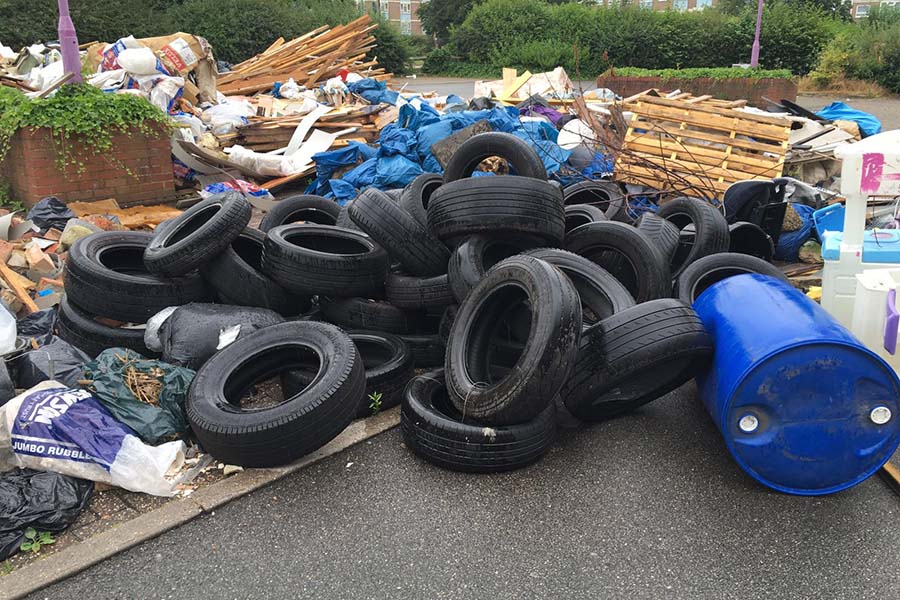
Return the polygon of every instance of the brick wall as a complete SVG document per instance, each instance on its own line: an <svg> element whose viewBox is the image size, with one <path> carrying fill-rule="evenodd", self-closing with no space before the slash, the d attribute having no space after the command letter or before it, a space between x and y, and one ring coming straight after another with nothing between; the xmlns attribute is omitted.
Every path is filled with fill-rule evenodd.
<svg viewBox="0 0 900 600"><path fill-rule="evenodd" d="M170 142L166 134L151 139L136 131L132 136L122 133L113 136L111 153L119 162L110 161L107 155L95 155L80 142L72 142L72 154L85 164L86 170L79 175L72 166L67 172L60 169L56 163L57 153L48 128L19 130L12 139L10 149L0 167L0 173L11 185L13 198L24 202L29 206L47 196L56 196L65 202L98 200L113 198L122 206L159 203L171 200L174 195L174 181Z"/></svg>
<svg viewBox="0 0 900 600"><path fill-rule="evenodd" d="M602 76L597 78L597 86L610 89L623 97L628 97L651 88L667 91L678 89L696 96L709 94L716 98L728 100L746 99L750 105L765 108L764 96L777 101L783 98L795 102L797 95L797 85L788 79L774 78L753 79L749 78L725 79L699 78L691 79L665 79L658 77L615 77Z"/></svg>

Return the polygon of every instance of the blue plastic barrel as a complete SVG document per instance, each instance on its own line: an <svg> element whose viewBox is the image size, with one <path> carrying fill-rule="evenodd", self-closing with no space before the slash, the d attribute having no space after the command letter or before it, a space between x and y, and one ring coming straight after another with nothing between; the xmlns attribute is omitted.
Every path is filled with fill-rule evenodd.
<svg viewBox="0 0 900 600"><path fill-rule="evenodd" d="M893 455L900 442L900 380L891 368L818 305L788 284L764 275L748 274L724 279L704 291L693 305L714 341L715 351L711 367L697 378L701 399L725 438L726 445L737 462L755 480L782 492L803 495L821 495L847 489L871 476Z"/></svg>

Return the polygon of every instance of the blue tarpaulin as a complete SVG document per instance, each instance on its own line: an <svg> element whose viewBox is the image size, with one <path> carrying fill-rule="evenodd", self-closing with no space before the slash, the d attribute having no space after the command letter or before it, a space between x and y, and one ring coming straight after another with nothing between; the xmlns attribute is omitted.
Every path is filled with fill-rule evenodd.
<svg viewBox="0 0 900 600"><path fill-rule="evenodd" d="M853 108L843 102L836 101L823 108L815 114L819 116L831 120L843 120L852 121L857 123L864 138L882 132L882 124L876 117L868 113Z"/></svg>
<svg viewBox="0 0 900 600"><path fill-rule="evenodd" d="M413 98L400 106L397 122L387 126L381 131L377 148L355 143L343 149L321 153L313 156L317 166L317 178L306 191L335 199L342 204L353 198L364 188L374 186L380 189L394 189L403 187L423 172L442 173L443 169L430 149L432 145L458 131L483 120L488 122L494 130L514 134L530 144L542 159L549 175L558 174L572 153L556 145L558 130L546 121L521 121L519 111L513 107L498 107L482 110L464 110L442 114L420 98ZM372 102L397 103L397 97L385 98L386 87L383 83L372 80L363 80L350 85L350 89ZM339 168L351 168L338 179L334 177Z"/></svg>
<svg viewBox="0 0 900 600"><path fill-rule="evenodd" d="M399 92L387 90L387 86L385 82L380 82L371 78L367 78L359 81L347 84L349 91L362 97L371 104L387 103L388 104L396 104L399 97Z"/></svg>

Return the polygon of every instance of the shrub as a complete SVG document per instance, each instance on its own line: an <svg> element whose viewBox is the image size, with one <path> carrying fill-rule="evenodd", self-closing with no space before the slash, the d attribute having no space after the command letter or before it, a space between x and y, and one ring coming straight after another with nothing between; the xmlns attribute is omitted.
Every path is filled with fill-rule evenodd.
<svg viewBox="0 0 900 600"><path fill-rule="evenodd" d="M811 5L777 2L766 5L763 17L760 40L761 49L760 62L762 67L772 69L788 69L799 76L808 73L815 65L819 54L827 42L831 29L828 23L831 19L820 9ZM755 14L748 12L742 17L745 31L752 32L755 27Z"/></svg>
<svg viewBox="0 0 900 600"><path fill-rule="evenodd" d="M233 63L237 63L263 51L279 36L290 39L318 26L322 22L313 22L307 13L294 7L286 0L186 0L183 4L173 8L170 14L173 21L179 28L207 39L212 46L216 58Z"/></svg>
<svg viewBox="0 0 900 600"><path fill-rule="evenodd" d="M465 49L467 60L478 63L490 63L492 53L502 53L526 40L552 39L554 32L550 6L540 0L490 0L474 7L460 26L452 32L452 38L457 48Z"/></svg>
<svg viewBox="0 0 900 600"><path fill-rule="evenodd" d="M520 68L535 71L549 71L558 66L563 66L568 70L575 71L573 45L555 40L522 40L501 50L495 50L490 53L490 64L495 65L515 65Z"/></svg>
<svg viewBox="0 0 900 600"><path fill-rule="evenodd" d="M758 79L765 78L773 78L788 79L792 78L792 73L786 69L778 70L731 68L726 67L718 68L657 69L646 69L627 67L623 68L615 68L613 73L617 76L630 77L639 77L643 76L670 79L710 78L715 79L746 78Z"/></svg>
<svg viewBox="0 0 900 600"><path fill-rule="evenodd" d="M172 32L168 19L163 13L170 2L162 0L93 0L89 2L73 2L70 11L81 42L100 41L114 41L120 37L132 34L138 37L161 35ZM57 0L5 0L0 3L0 42L17 50L21 47L35 43L56 40L58 15Z"/></svg>
<svg viewBox="0 0 900 600"><path fill-rule="evenodd" d="M859 52L858 59L847 64L850 76L874 81L895 93L900 93L900 9L887 9L882 11L873 11L877 19L864 23L858 33L853 47Z"/></svg>
<svg viewBox="0 0 900 600"><path fill-rule="evenodd" d="M424 56L426 55L435 49L434 41L430 36L424 35L414 35L408 38L408 39L411 50L416 56Z"/></svg>
<svg viewBox="0 0 900 600"><path fill-rule="evenodd" d="M373 13L372 17L379 25L373 34L376 39L376 48L369 52L369 57L377 57L378 63L389 72L399 75L407 73L409 69L409 63L412 51L407 37L403 36L393 25L379 15Z"/></svg>
<svg viewBox="0 0 900 600"><path fill-rule="evenodd" d="M449 44L431 51L425 58L422 68L423 73L428 74L448 74L452 66L457 60L455 48Z"/></svg>
<svg viewBox="0 0 900 600"><path fill-rule="evenodd" d="M845 27L829 41L820 55L815 69L810 74L810 80L813 85L821 89L840 83L846 78L873 81L895 93L900 93L900 10L875 7L870 13L870 17L857 26Z"/></svg>
<svg viewBox="0 0 900 600"><path fill-rule="evenodd" d="M451 33L452 40L467 62L521 68L548 68L552 64L560 64L571 70L577 60L582 76L597 75L610 65L652 68L678 68L726 66L749 59L755 24L755 11L748 7L737 17L713 10L687 12L642 10L632 3L606 8L577 3L549 4L543 0L486 0L473 8L463 23ZM766 5L762 35L762 67L777 69L789 69L798 74L807 73L815 63L815 59L834 29L834 20L819 8L777 0Z"/></svg>

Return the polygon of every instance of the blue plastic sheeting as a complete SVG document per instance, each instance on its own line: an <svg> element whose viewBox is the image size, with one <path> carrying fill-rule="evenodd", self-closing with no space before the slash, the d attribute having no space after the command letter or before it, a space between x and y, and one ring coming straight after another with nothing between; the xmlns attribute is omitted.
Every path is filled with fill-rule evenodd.
<svg viewBox="0 0 900 600"><path fill-rule="evenodd" d="M774 259L793 262L799 260L799 251L802 245L811 237L814 228L813 213L815 209L806 205L795 203L790 203L801 219L802 223L801 227L796 231L791 232L783 231L779 238L775 252Z"/></svg>
<svg viewBox="0 0 900 600"><path fill-rule="evenodd" d="M348 84L348 88L352 93L357 94L372 104L386 103L394 105L398 102L399 93L395 91L389 91L385 82L380 82L370 78L366 78L359 81Z"/></svg>
<svg viewBox="0 0 900 600"><path fill-rule="evenodd" d="M355 187L347 181L333 179L328 182L331 192L331 196L335 198L339 205L343 206L348 202L356 197L357 191Z"/></svg>
<svg viewBox="0 0 900 600"><path fill-rule="evenodd" d="M419 164L402 155L394 155L394 156L378 159L377 164L374 185L381 189L393 189L405 187L409 183L416 177L424 172Z"/></svg>
<svg viewBox="0 0 900 600"><path fill-rule="evenodd" d="M520 121L518 109L511 107L497 107L485 110L470 111L466 110L442 114L420 98L412 98L400 107L397 122L386 126L381 132L377 149L356 143L344 149L317 154L313 157L317 165L317 179L307 188L307 192L335 199L342 204L351 199L364 188L374 186L380 189L402 188L423 172L442 173L443 169L430 149L432 145L458 131L484 120L496 131L514 134L530 144L539 154L549 175L557 175L572 153L556 145L558 131L545 121ZM351 85L351 90L361 95L371 102L392 100L376 95L385 91L385 84L371 80L364 80ZM353 167L338 180L333 177L339 168Z"/></svg>
<svg viewBox="0 0 900 600"><path fill-rule="evenodd" d="M378 155L382 157L387 157L396 155L413 156L417 156L417 141L415 132L408 129L401 128L393 124L388 124L382 131L380 135L379 142L380 147Z"/></svg>
<svg viewBox="0 0 900 600"><path fill-rule="evenodd" d="M816 113L819 116L831 120L845 120L852 121L857 123L864 137L874 135L882 131L882 124L876 117L868 113L853 108L843 102L836 101L830 104Z"/></svg>
<svg viewBox="0 0 900 600"><path fill-rule="evenodd" d="M547 121L541 120L539 121L523 121L521 124L524 131L528 137L524 138L526 141L530 141L528 138L557 143L559 131Z"/></svg>

